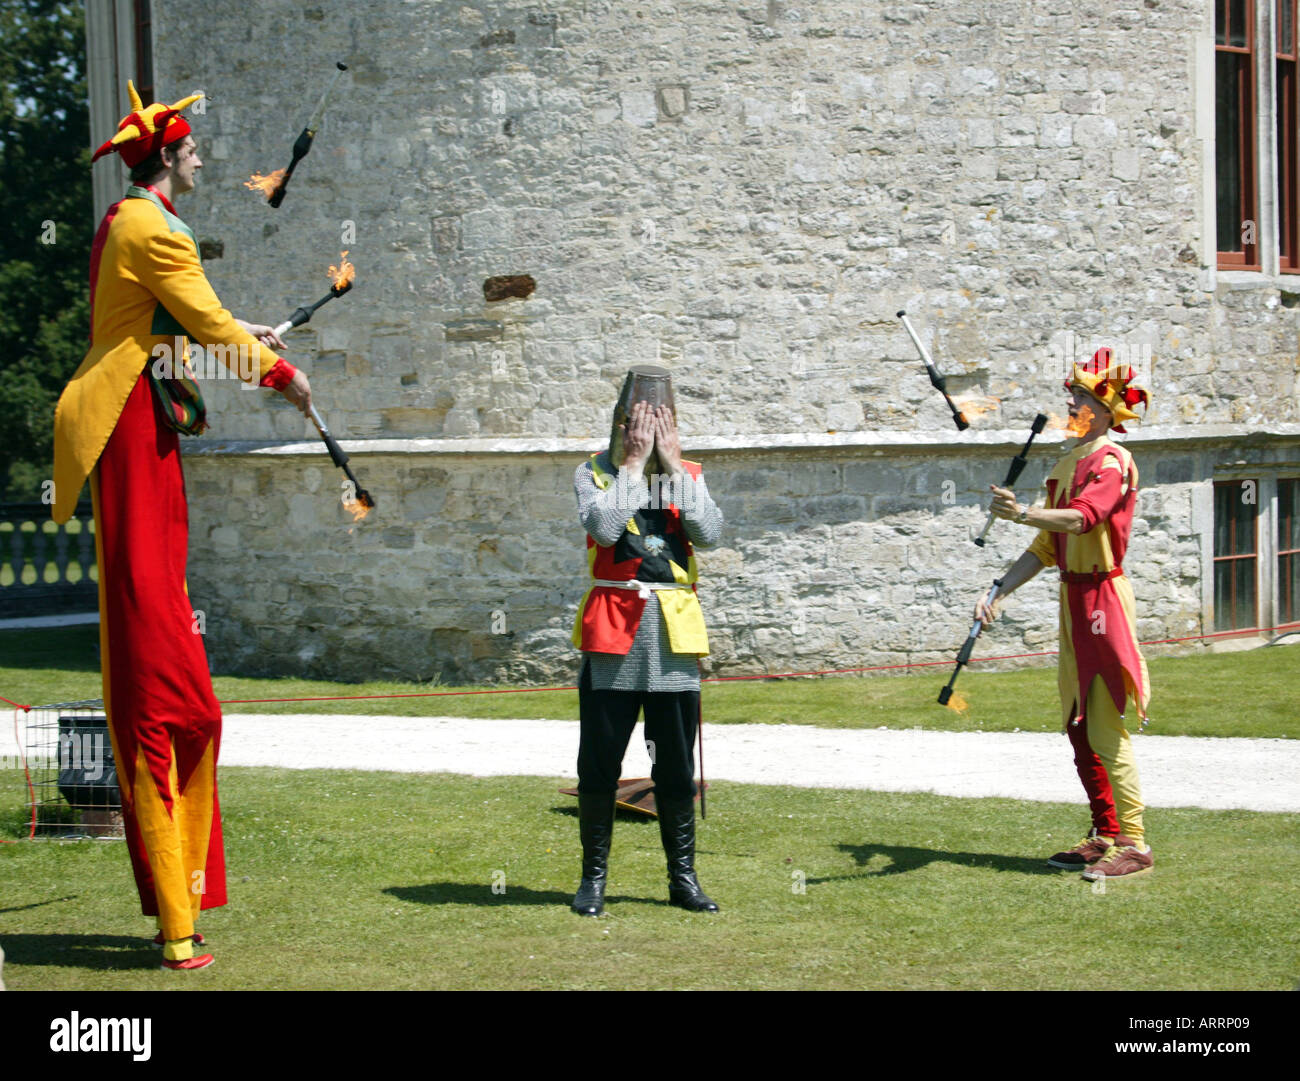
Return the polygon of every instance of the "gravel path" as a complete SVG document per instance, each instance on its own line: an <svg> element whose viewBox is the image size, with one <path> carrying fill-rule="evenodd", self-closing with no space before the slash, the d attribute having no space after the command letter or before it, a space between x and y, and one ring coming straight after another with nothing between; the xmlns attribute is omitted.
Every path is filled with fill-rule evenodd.
<svg viewBox="0 0 1300 1081"><path fill-rule="evenodd" d="M1064 734L927 732L904 730L821 729L804 725L705 725L705 763L707 779L771 785L927 792L962 797L1000 797L1036 801L1079 803L1083 798ZM498 775L575 777L578 730L575 722L551 720L474 720L440 717L226 714L220 759L224 765ZM1236 808L1273 812L1300 812L1300 740L1144 736L1133 739L1146 804L1158 807ZM638 729L624 761L623 776L649 775L649 760Z"/></svg>

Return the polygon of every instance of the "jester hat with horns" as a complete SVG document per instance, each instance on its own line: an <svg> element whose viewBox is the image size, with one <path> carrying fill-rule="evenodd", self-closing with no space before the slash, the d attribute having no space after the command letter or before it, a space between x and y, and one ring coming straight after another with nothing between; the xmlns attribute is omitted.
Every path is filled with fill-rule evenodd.
<svg viewBox="0 0 1300 1081"><path fill-rule="evenodd" d="M1064 384L1067 391L1080 386L1098 399L1111 413L1113 431L1125 433L1124 422L1140 419L1133 408L1140 402L1145 410L1149 408L1150 394L1144 389L1131 384L1134 374L1131 365L1113 363L1113 351L1108 347L1102 347L1095 352L1091 360L1085 365L1074 364L1072 376Z"/></svg>
<svg viewBox="0 0 1300 1081"><path fill-rule="evenodd" d="M191 128L180 112L203 96L198 92L168 107L158 102L145 108L132 82L128 80L127 86L132 110L120 123L117 133L97 150L92 158L92 163L108 153L117 151L128 167L133 168L163 148L181 140L191 133Z"/></svg>

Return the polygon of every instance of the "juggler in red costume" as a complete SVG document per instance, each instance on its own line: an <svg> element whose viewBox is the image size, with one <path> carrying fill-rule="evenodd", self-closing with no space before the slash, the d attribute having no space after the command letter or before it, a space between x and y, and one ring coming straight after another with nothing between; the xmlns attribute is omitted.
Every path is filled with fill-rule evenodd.
<svg viewBox="0 0 1300 1081"><path fill-rule="evenodd" d="M129 83L132 111L92 160L117 151L131 169L132 187L106 214L91 249L91 348L60 398L55 415L55 521L67 521L88 478L91 484L99 577L101 652L104 699L119 781L129 849L143 913L157 918L165 968L187 970L212 964L212 955L194 956L194 921L200 911L226 904L226 882L216 778L222 714L212 690L205 650L186 589L188 517L177 433L197 434L206 427L202 399L183 360L189 343L231 346L240 377L281 391L304 411L311 401L308 381L266 346L282 344L269 327L241 323L222 307L203 271L194 234L175 212L172 197L191 190L201 162L181 110L198 98L145 107Z"/></svg>
<svg viewBox="0 0 1300 1081"><path fill-rule="evenodd" d="M1003 597L1045 568L1056 568L1060 579L1060 638L1058 679L1063 723L1074 750L1076 769L1088 797L1092 820L1091 830L1077 845L1048 858L1050 866L1083 872L1090 881L1141 874L1151 870L1154 858L1145 840L1140 784L1126 720L1130 710L1144 722L1149 694L1147 667L1138 647L1134 592L1123 570L1138 494L1138 470L1129 451L1109 438L1111 429L1124 433L1123 422L1137 419L1133 406L1149 404L1149 393L1132 385L1132 368L1112 363L1111 349L1100 349L1087 366L1075 365L1068 384L1072 428L1082 432L1078 444L1066 453L1046 480L1047 496L1044 508L1020 506L1011 490L994 487L993 514L1037 528L1039 534L1003 578ZM994 616L982 600L975 615L987 624Z"/></svg>

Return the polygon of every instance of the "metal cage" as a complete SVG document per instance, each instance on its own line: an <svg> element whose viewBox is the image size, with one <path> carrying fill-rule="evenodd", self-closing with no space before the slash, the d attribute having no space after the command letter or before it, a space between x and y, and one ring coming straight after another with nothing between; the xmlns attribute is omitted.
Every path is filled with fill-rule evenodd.
<svg viewBox="0 0 1300 1081"><path fill-rule="evenodd" d="M31 707L26 719L25 757L30 776L30 830L32 837L123 837L121 801L111 740L102 700L90 700Z"/></svg>

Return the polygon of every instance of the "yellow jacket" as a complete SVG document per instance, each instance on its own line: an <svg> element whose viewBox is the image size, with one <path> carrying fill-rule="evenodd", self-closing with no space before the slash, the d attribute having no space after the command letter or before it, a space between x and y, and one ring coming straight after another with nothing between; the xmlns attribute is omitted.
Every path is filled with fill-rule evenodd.
<svg viewBox="0 0 1300 1081"><path fill-rule="evenodd" d="M267 375L279 358L239 325L220 302L203 272L194 233L153 191L132 186L124 199L110 208L96 234L91 260L92 345L62 394L55 411L53 518L62 524L71 516L81 491L113 431L125 402L148 361L170 353L179 337L207 346L231 346L245 349L252 383ZM228 352L224 358L232 370L239 371Z"/></svg>

